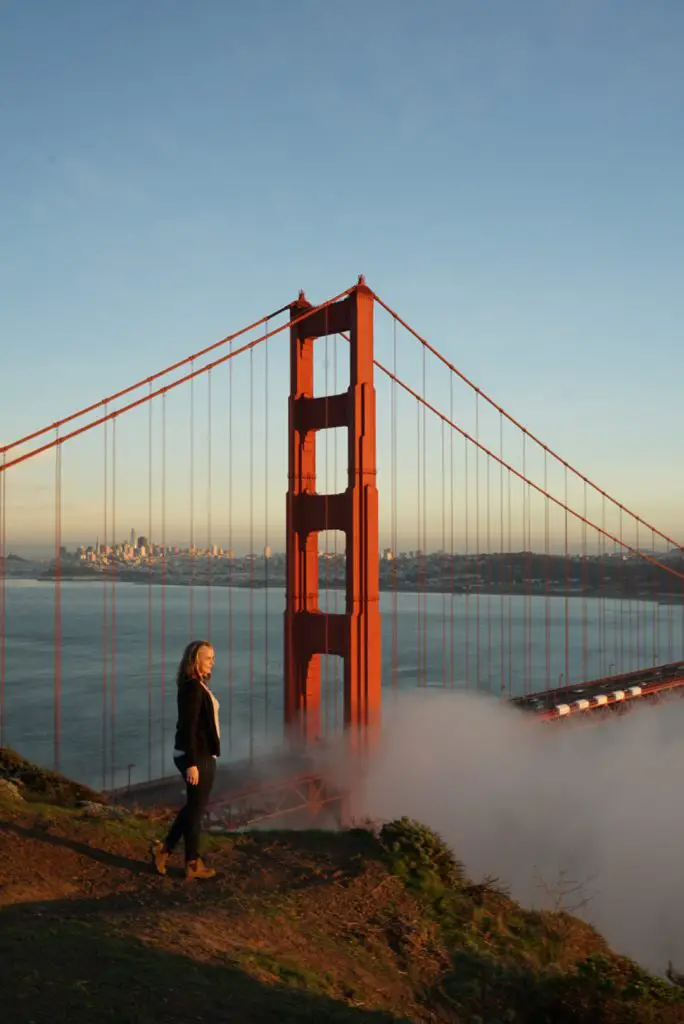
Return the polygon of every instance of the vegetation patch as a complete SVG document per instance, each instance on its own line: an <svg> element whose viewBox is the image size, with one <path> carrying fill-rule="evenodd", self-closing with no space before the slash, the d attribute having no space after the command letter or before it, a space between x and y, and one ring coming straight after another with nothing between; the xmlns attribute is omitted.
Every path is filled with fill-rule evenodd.
<svg viewBox="0 0 684 1024"><path fill-rule="evenodd" d="M76 806L82 801L106 803L107 799L104 795L69 779L59 773L40 767L26 760L10 748L0 748L0 777L20 783L22 796L27 800L37 800L47 803L54 803L63 806Z"/></svg>
<svg viewBox="0 0 684 1024"><path fill-rule="evenodd" d="M447 1019L512 1024L591 1024L598 1022L647 1022L684 1021L684 994L679 986L651 976L632 961L613 955L600 935L587 924L562 911L544 912L525 911L493 878L472 884L465 876L462 866L440 836L421 824L405 818L385 825L379 833L386 865L416 895L427 913L438 923L450 956L450 967L433 992L425 994L428 1005L439 1006Z"/></svg>

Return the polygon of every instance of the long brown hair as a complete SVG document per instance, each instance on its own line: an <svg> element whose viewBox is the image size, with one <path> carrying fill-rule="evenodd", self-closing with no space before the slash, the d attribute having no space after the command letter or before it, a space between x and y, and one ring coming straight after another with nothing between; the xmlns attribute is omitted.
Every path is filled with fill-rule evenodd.
<svg viewBox="0 0 684 1024"><path fill-rule="evenodd" d="M186 647L178 667L177 676L177 685L179 688L186 679L198 679L197 664L198 656L201 649L205 647L212 647L211 643L206 640L196 640L190 642Z"/></svg>

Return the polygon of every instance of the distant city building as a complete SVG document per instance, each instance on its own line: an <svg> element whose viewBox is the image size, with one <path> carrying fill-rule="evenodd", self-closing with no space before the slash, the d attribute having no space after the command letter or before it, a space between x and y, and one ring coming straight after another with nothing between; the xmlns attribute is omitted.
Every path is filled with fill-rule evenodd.
<svg viewBox="0 0 684 1024"><path fill-rule="evenodd" d="M137 548L139 549L148 548L149 544L148 538L144 536L139 536L137 540Z"/></svg>
<svg viewBox="0 0 684 1024"><path fill-rule="evenodd" d="M130 533L129 543L132 548L135 548L136 544L136 533L134 528L131 528Z"/></svg>
<svg viewBox="0 0 684 1024"><path fill-rule="evenodd" d="M264 549L263 555L265 560L266 559L270 559L271 555L271 550L270 546L267 545Z"/></svg>
<svg viewBox="0 0 684 1024"><path fill-rule="evenodd" d="M392 561L394 556L392 551L389 547L383 550L383 561Z"/></svg>

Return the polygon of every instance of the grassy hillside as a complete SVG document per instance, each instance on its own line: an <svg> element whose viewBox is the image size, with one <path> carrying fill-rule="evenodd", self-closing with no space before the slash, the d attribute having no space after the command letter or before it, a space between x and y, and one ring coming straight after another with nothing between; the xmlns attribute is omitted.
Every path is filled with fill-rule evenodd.
<svg viewBox="0 0 684 1024"><path fill-rule="evenodd" d="M354 1024L389 1022L468 1022L546 1024L617 1022L684 1022L683 991L650 977L630 961L613 955L593 928L566 914L526 912L493 883L471 883L451 853L431 831L403 819L377 832L359 829L342 832L258 832L208 839L209 856L220 875L213 881L189 886L182 881L180 860L167 878L156 877L144 860L148 841L164 832L163 816L127 814L97 804L98 796L0 750L0 775L20 780L15 786L0 782L0 986L3 1020L14 1022L127 1022L316 1022Z"/></svg>

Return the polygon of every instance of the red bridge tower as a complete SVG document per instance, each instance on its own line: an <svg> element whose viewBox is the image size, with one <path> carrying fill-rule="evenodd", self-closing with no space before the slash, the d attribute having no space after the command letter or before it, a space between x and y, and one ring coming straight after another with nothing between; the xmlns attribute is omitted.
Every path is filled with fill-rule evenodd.
<svg viewBox="0 0 684 1024"><path fill-rule="evenodd" d="M379 607L378 493L376 482L376 433L373 346L374 297L361 276L358 284L347 297L295 323L290 327L291 387L289 402L289 482L286 518L286 600L284 642L284 712L286 729L294 739L305 742L321 735L320 654L340 655L344 662L344 723L355 746L363 746L379 723L381 702L381 624ZM344 531L346 538L346 606L344 614L323 613L319 607L318 532L330 529ZM313 345L317 338L349 331L350 341L350 381L348 391L334 396L314 397ZM338 494L319 494L316 489L316 432L337 427L348 428L348 480L346 490ZM311 307L302 292L290 309L293 322Z"/></svg>

